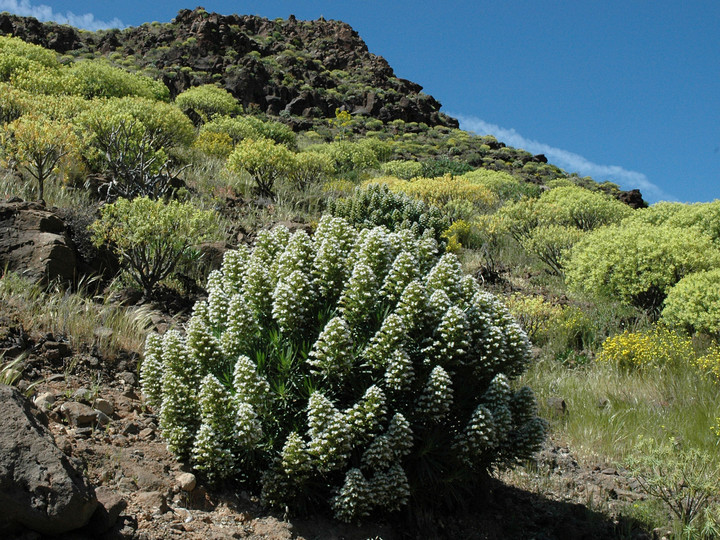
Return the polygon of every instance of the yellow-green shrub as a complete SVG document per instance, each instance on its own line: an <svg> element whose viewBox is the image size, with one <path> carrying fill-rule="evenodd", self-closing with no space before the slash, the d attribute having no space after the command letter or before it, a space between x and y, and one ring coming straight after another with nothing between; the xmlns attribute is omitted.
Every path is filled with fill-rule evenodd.
<svg viewBox="0 0 720 540"><path fill-rule="evenodd" d="M481 168L476 170L468 172L462 175L473 183L481 185L487 188L496 195L499 201L515 201L520 200L523 196L532 197L537 197L540 193L540 189L537 185L519 180L506 172Z"/></svg>
<svg viewBox="0 0 720 540"><path fill-rule="evenodd" d="M693 228L712 238L715 244L720 244L720 199L711 202L687 204L674 202L661 202L639 211L631 215L627 220L634 221L641 221L646 223L661 224L682 228Z"/></svg>
<svg viewBox="0 0 720 540"><path fill-rule="evenodd" d="M420 175L422 171L422 164L416 161L402 160L394 160L381 164L381 170L384 175L396 177L405 180L409 180Z"/></svg>
<svg viewBox="0 0 720 540"><path fill-rule="evenodd" d="M514 293L505 299L505 303L509 311L525 331L532 342L536 344L541 344L546 341L548 334L563 316L563 308L559 305L551 303L542 296L538 295L529 295L518 293Z"/></svg>
<svg viewBox="0 0 720 540"><path fill-rule="evenodd" d="M688 331L703 332L710 335L720 336L720 268L708 271L692 273L682 279L668 291L668 295L665 301L662 316L666 323L681 327Z"/></svg>
<svg viewBox="0 0 720 540"><path fill-rule="evenodd" d="M58 57L55 52L40 46L25 42L19 38L7 36L0 36L0 56L12 56L24 58L44 66L55 68L59 67ZM0 70L0 79L3 73Z"/></svg>
<svg viewBox="0 0 720 540"><path fill-rule="evenodd" d="M200 121L206 122L217 115L223 115L227 116L238 113L240 109L239 103L228 91L211 84L191 88L178 95L175 101L176 105L179 107L187 114L191 112L195 114Z"/></svg>
<svg viewBox="0 0 720 540"><path fill-rule="evenodd" d="M201 131L198 135L192 146L208 155L225 159L230 155L233 150L233 142L230 136L226 133L219 133L208 131Z"/></svg>
<svg viewBox="0 0 720 540"><path fill-rule="evenodd" d="M303 189L311 183L322 181L335 173L334 163L329 156L317 152L307 151L293 155L293 160L288 175L289 180L298 188Z"/></svg>
<svg viewBox="0 0 720 540"><path fill-rule="evenodd" d="M291 148L295 146L296 140L295 135L291 129L287 126L278 122L270 121L266 121L254 116L242 116L238 117L222 116L215 116L213 119L205 123L201 128L200 133L208 132L219 133L224 133L230 136L235 145L245 139L255 139L266 138L287 146Z"/></svg>
<svg viewBox="0 0 720 540"><path fill-rule="evenodd" d="M55 174L64 161L75 159L79 153L79 142L70 125L54 121L41 116L25 115L6 126L0 132L0 145L3 161L7 160L27 171L38 182L38 198L43 200L45 182Z"/></svg>
<svg viewBox="0 0 720 540"><path fill-rule="evenodd" d="M169 101L169 90L163 83L143 75L135 74L111 65L107 61L99 60L86 60L73 63L65 70L65 93L78 95L88 99L98 97L116 97L135 96L155 100Z"/></svg>
<svg viewBox="0 0 720 540"><path fill-rule="evenodd" d="M379 167L379 161L374 149L371 145L364 143L342 140L330 143L309 146L305 151L311 151L326 155L331 158L334 162L335 169L339 172L361 171L369 169L375 169Z"/></svg>
<svg viewBox="0 0 720 540"><path fill-rule="evenodd" d="M603 193L593 191L575 186L567 186L550 190L542 194L540 198L542 220L560 225L573 226L585 231L592 230L600 226L615 223L630 215L634 211L629 206Z"/></svg>
<svg viewBox="0 0 720 540"><path fill-rule="evenodd" d="M525 250L536 255L541 261L545 263L553 274L560 275L563 273L563 265L562 260L566 253L582 238L585 233L578 228L561 225L544 225L535 228L531 231L528 238L524 239L521 243Z"/></svg>
<svg viewBox="0 0 720 540"><path fill-rule="evenodd" d="M439 207L445 207L450 201L457 200L471 202L478 210L491 207L496 199L492 192L484 186L475 184L465 178L448 176L433 178L418 177L409 181L391 177L384 177L372 180L376 183L386 183L393 192L402 192Z"/></svg>
<svg viewBox="0 0 720 540"><path fill-rule="evenodd" d="M670 288L684 277L694 272L711 269L720 265L720 254L709 238L692 229L683 229L666 226L654 226L638 223L627 224L604 227L586 234L572 249L568 257L563 260L567 282L571 289L610 298L654 312L660 308Z"/></svg>
<svg viewBox="0 0 720 540"><path fill-rule="evenodd" d="M293 153L284 146L269 139L262 138L257 140L251 139L245 139L241 141L230 155L227 162L227 168L236 173L245 171L252 177L260 196L274 197L273 187L276 180L282 176L286 175L292 165L294 158Z"/></svg>

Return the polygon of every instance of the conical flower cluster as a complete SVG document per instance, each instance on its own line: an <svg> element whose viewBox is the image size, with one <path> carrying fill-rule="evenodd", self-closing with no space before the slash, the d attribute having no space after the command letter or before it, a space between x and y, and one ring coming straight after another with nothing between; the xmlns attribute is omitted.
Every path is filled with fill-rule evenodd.
<svg viewBox="0 0 720 540"><path fill-rule="evenodd" d="M470 276L463 276L455 255L438 256L438 243L428 231L418 237L413 225L397 233L382 227L356 230L341 218L323 216L313 236L281 227L258 233L254 247L226 253L221 269L209 275L207 301L198 303L183 335L176 331L149 337L140 375L148 405L158 411L160 426L169 449L189 461L210 479L234 478L260 489L266 504L293 507L308 499L324 501L340 520L356 521L374 512L395 511L409 503L410 491L450 486L473 477L473 472L527 458L539 447L546 427L538 417L534 397L528 388L514 389L514 381L530 361L528 339L502 305ZM424 475L408 475L422 469Z"/></svg>

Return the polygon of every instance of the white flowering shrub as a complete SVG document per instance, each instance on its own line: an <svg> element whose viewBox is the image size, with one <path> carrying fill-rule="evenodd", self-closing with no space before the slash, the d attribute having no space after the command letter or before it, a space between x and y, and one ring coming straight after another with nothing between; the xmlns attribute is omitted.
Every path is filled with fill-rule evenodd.
<svg viewBox="0 0 720 540"><path fill-rule="evenodd" d="M437 241L441 241L441 235L451 224L450 218L437 207L403 193L393 193L386 184L372 184L356 189L352 196L345 198L328 200L327 212L345 219L358 226L370 228L382 225L392 230L411 229L417 234L421 234L428 230Z"/></svg>
<svg viewBox="0 0 720 540"><path fill-rule="evenodd" d="M148 405L159 411L160 424L169 449L189 461L212 480L233 479L260 490L265 504L281 507L325 506L343 521L356 521L375 513L392 512L424 499L436 503L450 490L472 484L490 467L511 465L535 453L544 438L545 425L537 416L534 396L528 387L516 389L512 381L528 367L529 341L505 308L470 277L464 276L453 254L440 255L432 235L418 236L407 230L392 233L383 227L357 231L342 218L325 215L313 237L279 227L259 234L254 248L226 253L222 269L209 277L207 302L198 302L183 337L176 331L149 338L140 376Z"/></svg>

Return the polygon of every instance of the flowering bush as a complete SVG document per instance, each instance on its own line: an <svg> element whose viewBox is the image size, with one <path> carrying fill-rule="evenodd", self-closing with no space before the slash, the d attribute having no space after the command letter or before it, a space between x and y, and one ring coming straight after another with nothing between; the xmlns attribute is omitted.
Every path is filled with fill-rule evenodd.
<svg viewBox="0 0 720 540"><path fill-rule="evenodd" d="M701 356L694 361L696 367L706 374L714 378L718 382L720 382L720 348L716 345L711 347Z"/></svg>
<svg viewBox="0 0 720 540"><path fill-rule="evenodd" d="M691 365L695 358L695 354L691 340L673 331L660 326L658 326L648 331L636 332L626 331L621 334L606 339L597 358L598 362L611 362L623 369L638 369L668 365Z"/></svg>
<svg viewBox="0 0 720 540"><path fill-rule="evenodd" d="M416 234L422 234L428 229L436 240L440 240L442 234L450 225L450 221L438 208L403 194L391 192L387 185L379 184L371 184L362 188L357 188L351 197L339 199L332 199L328 201L327 211L332 214L345 219L356 226L365 227L385 226L394 231L402 229L413 229Z"/></svg>
<svg viewBox="0 0 720 540"><path fill-rule="evenodd" d="M211 274L207 287L210 297L196 305L184 337L175 331L149 337L140 375L148 404L158 410L163 436L172 450L215 479L233 478L261 488L263 501L270 506L295 508L304 503L331 507L338 519L353 522L373 512L391 512L408 505L412 494L430 493L433 503L449 490L472 484L488 467L510 465L531 455L544 438L544 422L537 417L534 396L528 388L513 389L510 382L523 372L530 361L528 339L504 307L469 276L463 276L458 261L451 253L438 258L438 245L430 235L417 236L407 229L392 233L383 227L356 231L343 219L326 215L321 219L313 239L301 230L292 235L283 227L259 233L254 248L227 252L222 269Z"/></svg>

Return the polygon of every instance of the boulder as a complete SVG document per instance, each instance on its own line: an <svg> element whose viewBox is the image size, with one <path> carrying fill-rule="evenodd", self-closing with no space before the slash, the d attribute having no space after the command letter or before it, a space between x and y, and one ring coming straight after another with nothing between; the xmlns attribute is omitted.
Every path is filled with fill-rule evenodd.
<svg viewBox="0 0 720 540"><path fill-rule="evenodd" d="M29 401L15 388L3 384L0 388L0 408L3 412L3 421L0 425L0 510L0 538L22 527L47 535L57 535L80 528L88 522L97 505L97 499L93 488L73 463L56 445L50 432L34 415L34 410Z"/></svg>
<svg viewBox="0 0 720 540"><path fill-rule="evenodd" d="M16 272L35 282L46 283L57 279L68 282L76 278L77 264L71 241L60 218L39 203L19 201L0 203L0 267Z"/></svg>

